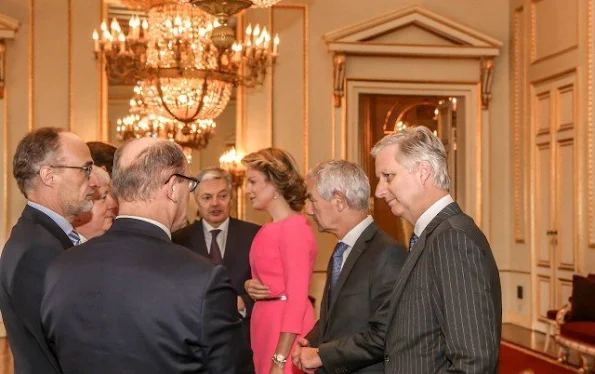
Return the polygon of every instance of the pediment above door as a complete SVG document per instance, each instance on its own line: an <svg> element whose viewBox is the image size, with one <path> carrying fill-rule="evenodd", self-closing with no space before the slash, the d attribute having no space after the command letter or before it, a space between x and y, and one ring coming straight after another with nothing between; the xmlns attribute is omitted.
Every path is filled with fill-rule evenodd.
<svg viewBox="0 0 595 374"><path fill-rule="evenodd" d="M450 56L474 58L497 56L503 43L496 39L479 31L435 13L419 5L414 5L353 25L337 30L326 33L323 37L328 46L329 51L343 54L405 56Z"/></svg>
<svg viewBox="0 0 595 374"><path fill-rule="evenodd" d="M0 14L0 39L13 39L20 25L19 21L1 13Z"/></svg>

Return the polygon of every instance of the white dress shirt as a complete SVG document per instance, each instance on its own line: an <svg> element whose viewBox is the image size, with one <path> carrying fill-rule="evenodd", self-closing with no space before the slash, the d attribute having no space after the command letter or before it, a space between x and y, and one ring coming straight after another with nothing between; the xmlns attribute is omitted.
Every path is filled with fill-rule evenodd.
<svg viewBox="0 0 595 374"><path fill-rule="evenodd" d="M202 219L202 224L206 246L208 253L210 254L212 238L211 230L215 230L222 230L221 231L216 238L217 243L221 252L221 258L224 258L225 254L225 248L229 225L230 219L229 217L224 221L216 228L210 225L206 220Z"/></svg>
<svg viewBox="0 0 595 374"><path fill-rule="evenodd" d="M341 271L353 247L365 229L375 220L369 215L359 223L348 232L340 241L344 243L349 247L344 251L341 267Z"/></svg>
<svg viewBox="0 0 595 374"><path fill-rule="evenodd" d="M130 215L120 215L116 217L116 219L125 218L138 220L153 224L162 229L167 235L171 240L171 233L169 229L166 226L159 222L145 217L134 216Z"/></svg>
<svg viewBox="0 0 595 374"><path fill-rule="evenodd" d="M454 199L448 194L443 197L430 206L419 218L416 222L414 226L414 232L417 236L419 238L424 230L435 217L447 206L454 202Z"/></svg>

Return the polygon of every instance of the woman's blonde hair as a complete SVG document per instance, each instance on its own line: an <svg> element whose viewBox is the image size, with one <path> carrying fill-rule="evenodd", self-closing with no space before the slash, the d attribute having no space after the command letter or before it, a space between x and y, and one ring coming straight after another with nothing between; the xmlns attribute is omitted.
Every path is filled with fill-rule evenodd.
<svg viewBox="0 0 595 374"><path fill-rule="evenodd" d="M291 209L295 211L301 211L305 203L306 197L306 188L304 179L300 174L294 159L289 153L284 150L277 148L265 148L247 155L243 158L242 163L247 166L263 173L268 181L274 185L276 189L284 198L288 203Z"/></svg>

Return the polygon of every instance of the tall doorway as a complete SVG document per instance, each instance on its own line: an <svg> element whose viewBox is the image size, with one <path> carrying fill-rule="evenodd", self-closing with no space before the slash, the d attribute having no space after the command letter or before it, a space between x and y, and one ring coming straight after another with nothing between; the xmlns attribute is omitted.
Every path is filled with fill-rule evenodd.
<svg viewBox="0 0 595 374"><path fill-rule="evenodd" d="M374 159L370 157L370 151L374 144L386 135L399 131L405 128L422 125L427 127L435 133L442 141L447 151L449 172L451 177L451 194L455 200L463 199L464 187L463 179L465 174L464 161L464 150L461 146L464 142L464 97L453 96L449 97L436 96L369 94L359 94L359 125L360 143L359 152L366 172L369 177L373 195L378 182L374 168ZM413 230L412 225L402 218L395 218L384 201L371 196L371 208L373 216L380 227L399 242L407 244Z"/></svg>

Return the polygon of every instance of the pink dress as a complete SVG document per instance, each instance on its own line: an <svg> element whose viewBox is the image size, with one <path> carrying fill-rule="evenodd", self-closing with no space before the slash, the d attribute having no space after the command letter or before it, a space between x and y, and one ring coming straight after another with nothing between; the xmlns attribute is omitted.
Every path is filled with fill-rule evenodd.
<svg viewBox="0 0 595 374"><path fill-rule="evenodd" d="M270 288L270 297L287 296L287 301L256 301L251 318L251 340L256 374L268 374L272 364L272 357L275 352L279 337L281 332L295 333L301 336L307 335L315 323L315 314L308 297L311 276L313 271L317 250L313 231L304 215L294 215L283 220L264 225L259 231L253 241L250 253L251 276ZM291 351L283 373L303 373L291 364Z"/></svg>

